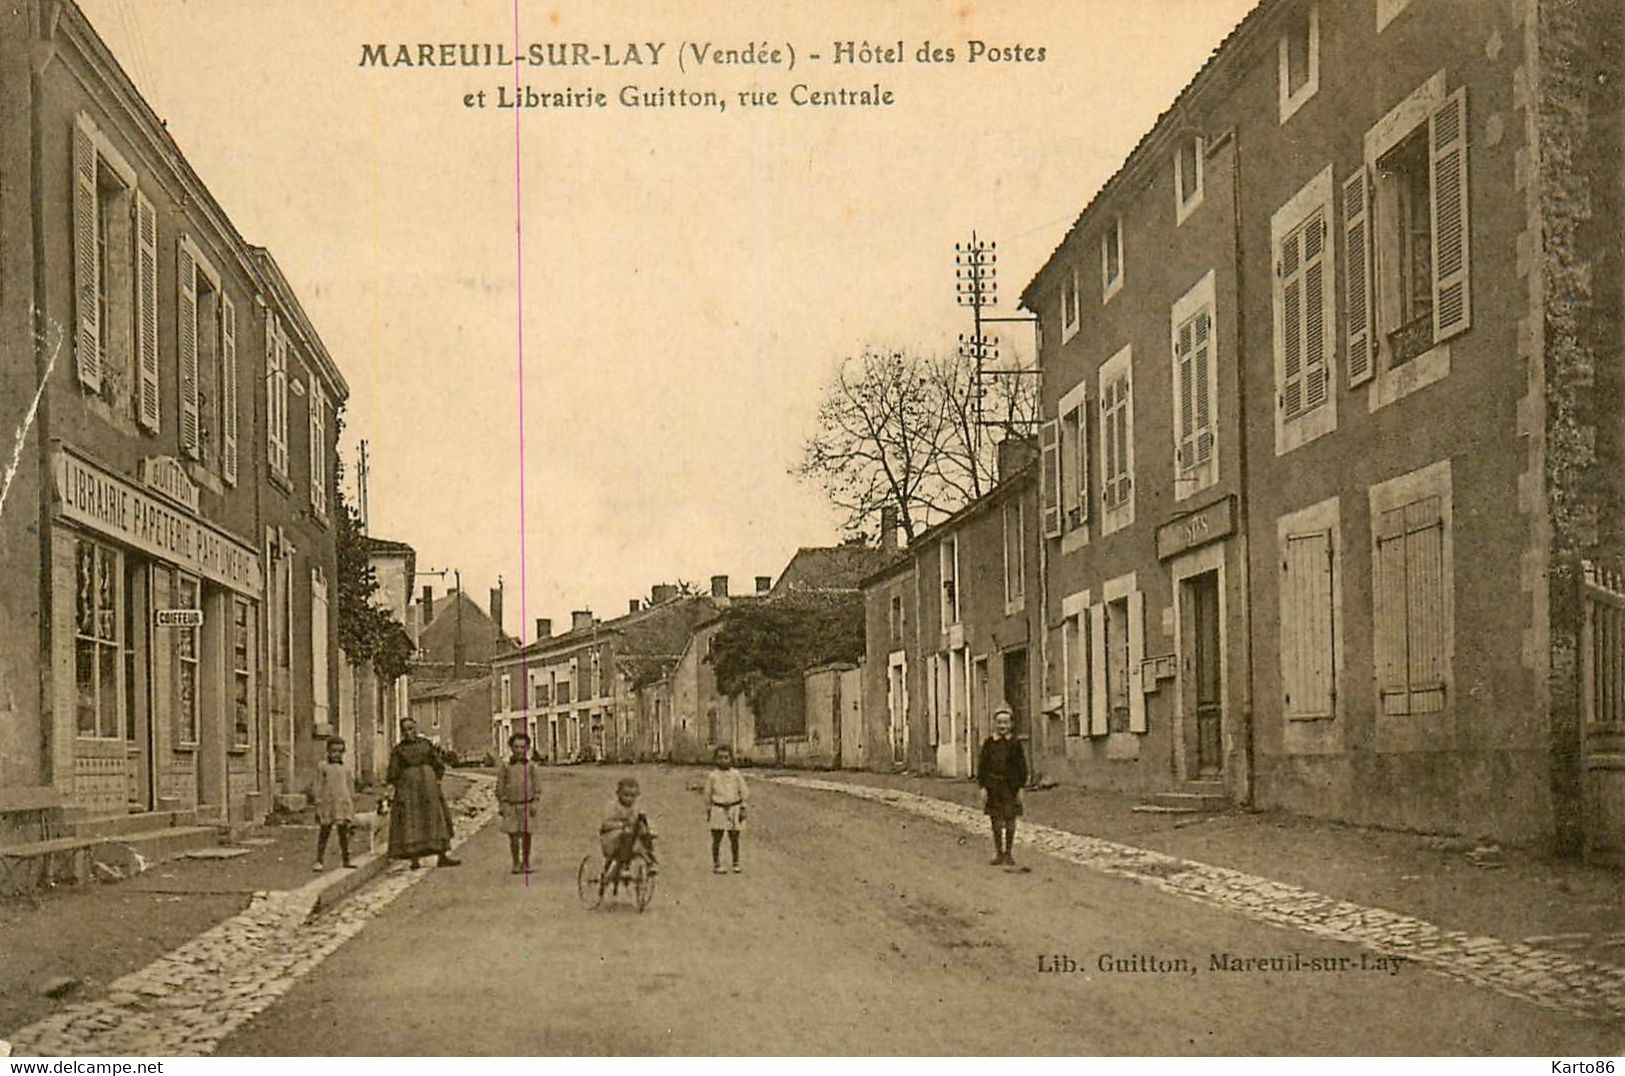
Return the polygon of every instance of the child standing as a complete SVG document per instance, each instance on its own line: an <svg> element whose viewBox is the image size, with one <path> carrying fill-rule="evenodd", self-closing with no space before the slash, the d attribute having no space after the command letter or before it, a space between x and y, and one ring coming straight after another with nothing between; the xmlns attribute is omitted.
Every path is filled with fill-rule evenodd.
<svg viewBox="0 0 1625 1076"><path fill-rule="evenodd" d="M658 867L653 848L654 835L645 816L636 806L641 787L635 777L623 777L617 783L615 798L609 803L599 829L601 848L605 861L602 877L609 878L636 854L641 853L648 864L650 875L657 873Z"/></svg>
<svg viewBox="0 0 1625 1076"><path fill-rule="evenodd" d="M1028 780L1027 762L1021 745L1012 735L1012 712L1008 706L1000 706L994 715L994 735L983 742L979 757L977 779L985 793L985 811L991 821L996 853L991 865L1013 865L1012 848L1017 817L1023 812L1019 793Z"/></svg>
<svg viewBox="0 0 1625 1076"><path fill-rule="evenodd" d="M720 858L720 850L723 833L727 833L730 845L733 873L740 873L740 832L745 821L748 792L744 777L733 767L732 751L728 746L718 746L715 751L716 766L707 776L704 789L710 833L714 873L725 873Z"/></svg>
<svg viewBox="0 0 1625 1076"><path fill-rule="evenodd" d="M331 831L337 829L343 867L354 867L350 855L349 840L354 821L353 778L344 758L347 743L337 736L327 739L327 759L319 766L313 779L312 794L319 828L317 848L313 871L324 871L324 855Z"/></svg>
<svg viewBox="0 0 1625 1076"><path fill-rule="evenodd" d="M503 831L508 835L512 864L511 873L528 875L531 871L532 840L538 817L540 775L538 766L531 759L530 741L527 733L517 732L509 737L510 757L500 767L497 778L497 794Z"/></svg>

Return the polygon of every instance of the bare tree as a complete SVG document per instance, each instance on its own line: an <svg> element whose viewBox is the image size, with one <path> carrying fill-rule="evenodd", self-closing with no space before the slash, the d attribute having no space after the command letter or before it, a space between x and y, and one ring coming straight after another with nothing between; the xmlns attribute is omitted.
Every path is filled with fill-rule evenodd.
<svg viewBox="0 0 1625 1076"><path fill-rule="evenodd" d="M975 368L964 358L936 358L870 348L843 361L826 389L818 413L817 433L804 445L803 457L792 473L819 485L834 506L846 513L845 529L853 533L871 526L883 507L896 507L899 525L911 541L933 522L986 493L993 486L996 451L992 438L984 438L978 452ZM1012 394L995 383L1031 379L994 378L993 401L984 400L984 418L1015 425L1030 419L1033 409L1032 390L1018 385Z"/></svg>
<svg viewBox="0 0 1625 1076"><path fill-rule="evenodd" d="M940 452L934 469L946 500L956 507L973 502L988 493L997 482L998 441L1007 436L1029 437L1037 418L1036 378L1008 373L984 375L979 385L973 360L958 352L927 362L931 392L941 400L944 417Z"/></svg>

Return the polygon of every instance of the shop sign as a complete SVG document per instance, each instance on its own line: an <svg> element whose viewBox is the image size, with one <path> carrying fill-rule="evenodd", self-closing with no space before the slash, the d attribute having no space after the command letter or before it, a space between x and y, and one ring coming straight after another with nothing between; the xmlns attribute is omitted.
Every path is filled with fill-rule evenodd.
<svg viewBox="0 0 1625 1076"><path fill-rule="evenodd" d="M251 597L259 597L264 589L256 550L210 524L181 511L129 481L102 470L60 447L55 455L54 473L60 516L176 566Z"/></svg>
<svg viewBox="0 0 1625 1076"><path fill-rule="evenodd" d="M181 461L172 456L155 456L143 459L140 464L140 472L142 480L146 486L187 509L196 516L200 510L199 488L188 475Z"/></svg>
<svg viewBox="0 0 1625 1076"><path fill-rule="evenodd" d="M1234 498L1228 496L1222 499L1161 526L1156 531L1156 546L1158 559L1165 560L1232 534L1235 527Z"/></svg>
<svg viewBox="0 0 1625 1076"><path fill-rule="evenodd" d="M203 611L199 609L158 609L156 613L156 626L162 628L199 628L203 626Z"/></svg>

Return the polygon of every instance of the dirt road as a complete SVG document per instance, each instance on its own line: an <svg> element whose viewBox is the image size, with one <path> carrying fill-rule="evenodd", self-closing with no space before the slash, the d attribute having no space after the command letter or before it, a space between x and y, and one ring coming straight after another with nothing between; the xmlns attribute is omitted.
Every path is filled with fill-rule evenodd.
<svg viewBox="0 0 1625 1076"><path fill-rule="evenodd" d="M641 916L627 900L588 912L576 898L575 866L595 846L596 819L623 767L545 770L541 871L527 885L509 874L505 837L492 826L465 846L463 867L438 870L217 1051L223 1054L1195 1053L1200 1054L1594 1054L1620 1048L1621 1027L1553 1013L1409 966L1379 966L1359 949L1254 922L1029 852L1019 873L988 866L990 843L871 802L755 781L743 875L712 875L696 770L638 767L646 808L661 835L663 871L653 905ZM1215 955L1243 965L1250 970L1215 971ZM1278 957L1298 970L1261 971Z"/></svg>

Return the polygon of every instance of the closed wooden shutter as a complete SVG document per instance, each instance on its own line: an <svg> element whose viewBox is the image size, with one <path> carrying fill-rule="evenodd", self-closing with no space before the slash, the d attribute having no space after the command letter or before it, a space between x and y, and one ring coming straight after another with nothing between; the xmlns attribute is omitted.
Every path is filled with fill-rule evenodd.
<svg viewBox="0 0 1625 1076"><path fill-rule="evenodd" d="M178 245L177 326L178 368L180 394L180 443L183 454L193 458L201 457L199 421L199 362L197 332L198 328L195 260L183 241Z"/></svg>
<svg viewBox="0 0 1625 1076"><path fill-rule="evenodd" d="M221 454L222 477L226 483L235 485L238 477L238 417L236 317L234 303L221 291L221 391L222 429Z"/></svg>
<svg viewBox="0 0 1625 1076"><path fill-rule="evenodd" d="M1109 730L1109 704L1106 680L1107 675L1106 634L1106 613L1104 604L1094 604L1089 609L1090 683L1089 729L1092 736L1105 735Z"/></svg>
<svg viewBox="0 0 1625 1076"><path fill-rule="evenodd" d="M330 734L329 717L328 651L329 635L328 623L329 611L327 584L318 568L312 575L311 621L313 718L317 736Z"/></svg>
<svg viewBox="0 0 1625 1076"><path fill-rule="evenodd" d="M1471 317L1470 286L1470 248L1466 94L1465 87L1458 89L1429 117L1433 230L1433 329L1435 342L1443 341L1469 328Z"/></svg>
<svg viewBox="0 0 1625 1076"><path fill-rule="evenodd" d="M1039 441L1041 460L1041 485L1043 532L1046 537L1059 537L1061 532L1060 477L1060 459L1058 439L1058 424L1054 419L1042 424L1039 429Z"/></svg>
<svg viewBox="0 0 1625 1076"><path fill-rule="evenodd" d="M1194 375L1194 320L1188 320L1176 330L1174 342L1177 406L1177 438L1176 461L1180 470L1187 470L1196 464L1194 401L1195 394Z"/></svg>
<svg viewBox="0 0 1625 1076"><path fill-rule="evenodd" d="M1446 636L1444 605L1446 582L1443 575L1443 526L1440 497L1429 497L1405 506L1405 535L1407 631L1407 677L1410 694L1408 712L1412 714L1430 713L1443 709Z"/></svg>
<svg viewBox="0 0 1625 1076"><path fill-rule="evenodd" d="M148 432L159 433L161 428L161 394L158 331L158 252L156 210L144 194L137 190L135 194L137 254L136 275L136 343L138 359L138 421Z"/></svg>
<svg viewBox="0 0 1625 1076"><path fill-rule="evenodd" d="M1134 590L1127 597L1127 687L1129 715L1129 731L1133 733L1145 733L1148 729L1145 695L1143 690L1144 628L1144 591Z"/></svg>
<svg viewBox="0 0 1625 1076"><path fill-rule="evenodd" d="M1404 508L1383 511L1377 521L1376 572L1374 603L1374 644L1376 671L1382 712L1391 715L1409 713L1408 663L1406 634L1408 624Z"/></svg>
<svg viewBox="0 0 1625 1076"><path fill-rule="evenodd" d="M82 117L72 130L74 273L76 312L75 350L77 377L87 390L98 392L101 386L101 306L100 208L97 181L97 156L93 132L88 120Z"/></svg>
<svg viewBox="0 0 1625 1076"><path fill-rule="evenodd" d="M1312 533L1287 536L1282 563L1281 608L1280 632L1281 636L1284 708L1288 717L1306 718L1328 716L1334 712L1335 689L1333 655L1332 549L1329 529Z"/></svg>
<svg viewBox="0 0 1625 1076"><path fill-rule="evenodd" d="M1090 686L1089 637L1086 612L1063 620L1065 696L1068 735L1081 735L1090 700Z"/></svg>
<svg viewBox="0 0 1625 1076"><path fill-rule="evenodd" d="M1195 399L1193 409L1195 464L1205 464L1212 456L1216 438L1210 382L1213 362L1212 318L1210 311L1204 310L1195 317L1192 365Z"/></svg>
<svg viewBox="0 0 1625 1076"><path fill-rule="evenodd" d="M1330 293L1324 254L1327 229L1324 211L1316 211L1305 224L1303 238L1303 291L1304 321L1303 410L1307 412L1324 404L1328 397L1328 353L1332 345L1328 312Z"/></svg>
<svg viewBox="0 0 1625 1076"><path fill-rule="evenodd" d="M1346 256L1345 289L1346 311L1347 380L1350 386L1361 384L1373 376L1373 336L1371 328L1372 304L1370 300L1371 277L1370 228L1370 193L1367 171L1362 167L1346 180L1343 187L1344 229Z"/></svg>
<svg viewBox="0 0 1625 1076"><path fill-rule="evenodd" d="M1087 396L1080 400L1076 413L1077 430L1075 457L1071 460L1072 468L1071 480L1075 492L1077 516L1080 524L1089 520L1089 453Z"/></svg>
<svg viewBox="0 0 1625 1076"><path fill-rule="evenodd" d="M1278 260L1278 274L1281 292L1282 328L1282 382L1279 402L1286 419L1294 418L1303 411L1302 260L1302 235L1300 230L1293 230L1282 242Z"/></svg>

